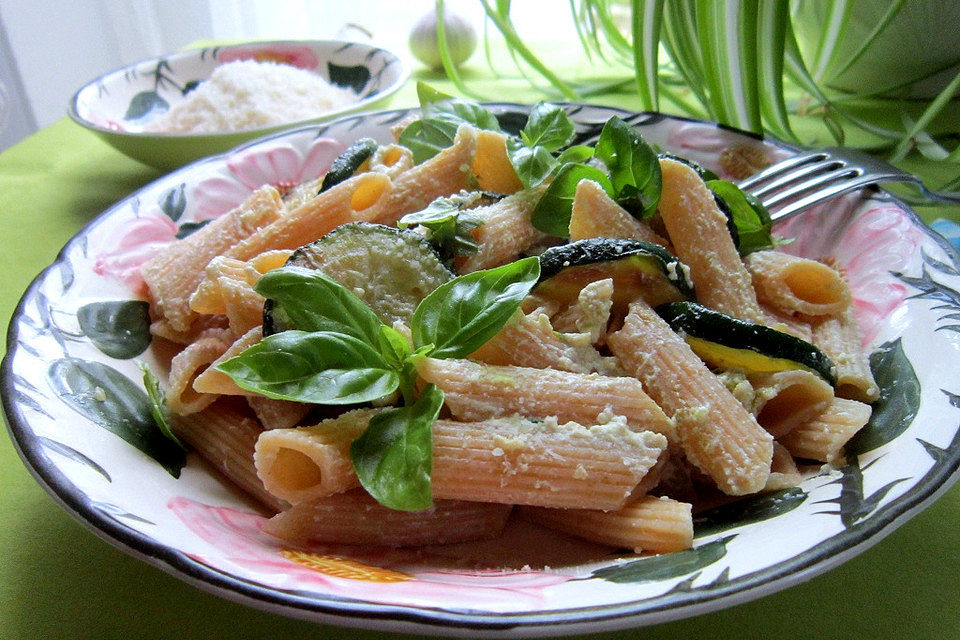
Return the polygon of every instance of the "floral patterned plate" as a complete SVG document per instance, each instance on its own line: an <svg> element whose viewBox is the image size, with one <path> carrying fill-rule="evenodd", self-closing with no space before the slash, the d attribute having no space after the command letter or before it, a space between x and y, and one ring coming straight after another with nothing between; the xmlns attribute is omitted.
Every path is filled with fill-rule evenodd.
<svg viewBox="0 0 960 640"><path fill-rule="evenodd" d="M342 41L305 41L260 42L194 49L140 62L104 75L81 88L69 103L68 113L73 120L94 132L123 153L146 164L165 170L177 168L199 158L224 152L244 142L291 125L328 120L345 113L384 106L392 95L402 87L409 73L402 60L389 51L366 43ZM282 63L314 72L333 85L351 90L356 96L355 102L302 121L235 132L184 135L148 132L144 127L182 101L220 65L239 60Z"/></svg>
<svg viewBox="0 0 960 640"><path fill-rule="evenodd" d="M26 465L65 508L107 539L140 558L214 593L279 613L334 624L451 635L528 636L590 632L662 622L737 604L809 579L861 552L938 497L960 474L960 256L899 202L883 192L863 192L799 217L778 228L779 234L797 238L786 250L839 262L849 275L858 316L882 394L870 425L849 444L846 464L821 470L796 488L741 500L697 516L694 549L658 557L617 554L521 524L510 527L500 542L432 548L413 553L377 548L316 547L307 551L286 548L259 531L264 518L251 503L191 455L184 460L152 436L140 365L160 370L162 345L151 342L138 265L169 243L238 204L259 184L290 185L322 173L344 145L366 136L389 140L389 128L412 112L387 110L281 132L176 171L125 199L88 225L29 288L11 325L3 375L2 396L12 434ZM735 179L794 151L783 145L703 122L582 105L567 105L582 140L595 136L609 116L618 114L637 126L648 140ZM491 104L507 130L525 122L525 107Z"/></svg>

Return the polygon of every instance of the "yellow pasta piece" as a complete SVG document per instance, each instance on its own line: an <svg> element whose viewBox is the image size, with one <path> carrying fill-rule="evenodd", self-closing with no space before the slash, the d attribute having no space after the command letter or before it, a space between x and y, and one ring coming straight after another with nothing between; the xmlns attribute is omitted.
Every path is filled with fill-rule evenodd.
<svg viewBox="0 0 960 640"><path fill-rule="evenodd" d="M446 406L456 418L465 421L480 421L491 418L507 417L515 414L531 418L554 417L560 421L593 424L604 417L621 416L634 431L654 431L675 440L672 422L644 391L640 382L634 378L605 376L512 366L495 366L463 360L424 358L417 363L418 374L424 382L434 384L444 392Z"/></svg>
<svg viewBox="0 0 960 640"><path fill-rule="evenodd" d="M260 423L252 416L247 408L238 404L234 399L223 398L194 415L172 415L172 427L175 434L232 483L269 508L275 513L287 507L286 503L265 490L256 473L253 461L254 444L262 429Z"/></svg>
<svg viewBox="0 0 960 640"><path fill-rule="evenodd" d="M388 145L379 145L370 160L370 170L379 172L387 175L393 177L413 167L415 165L412 153L408 148L395 144Z"/></svg>
<svg viewBox="0 0 960 640"><path fill-rule="evenodd" d="M150 328L150 333L155 336L180 345L188 345L196 341L202 335L212 330L225 330L228 324L227 317L219 315L195 315L186 330L179 330L172 327L168 321L162 318L151 323Z"/></svg>
<svg viewBox="0 0 960 640"><path fill-rule="evenodd" d="M239 395L244 396L255 395L254 393L240 388L229 376L215 369L217 365L237 355L247 348L259 342L262 338L262 328L258 326L251 329L230 345L227 349L193 380L192 385L195 392L203 394Z"/></svg>
<svg viewBox="0 0 960 640"><path fill-rule="evenodd" d="M213 221L189 236L174 243L163 252L149 261L142 267L141 272L150 292L156 315L166 321L173 331L180 332L188 331L196 316L189 306L189 299L204 276L204 271L209 261L246 239L274 221L283 213L284 209L277 190L270 186L264 186L257 190L239 207Z"/></svg>
<svg viewBox="0 0 960 640"><path fill-rule="evenodd" d="M850 292L846 282L838 271L820 262L775 251L757 251L746 256L744 261L751 274L758 301L786 314L801 314L810 316L837 315L849 306L851 301Z"/></svg>
<svg viewBox="0 0 960 640"><path fill-rule="evenodd" d="M749 377L755 391L754 402L754 410L758 423L777 439L796 427L813 419L829 406L834 399L833 388L817 374L802 370L791 370L753 376Z"/></svg>
<svg viewBox="0 0 960 640"><path fill-rule="evenodd" d="M578 509L551 509L535 507L521 507L516 511L520 517L566 534L614 547L631 549L637 553L644 552L666 553L692 548L693 537L692 505L664 497L645 496L615 511L602 511Z"/></svg>
<svg viewBox="0 0 960 640"><path fill-rule="evenodd" d="M481 220L482 224L473 231L473 237L479 246L477 252L467 258L458 266L458 270L463 273L490 268L515 259L524 251L547 236L531 225L530 216L546 187L541 186L533 189L520 191L493 204L472 209L471 213Z"/></svg>
<svg viewBox="0 0 960 640"><path fill-rule="evenodd" d="M473 541L497 537L502 531L512 507L507 505L438 500L429 509L421 511L398 511L382 506L360 489L298 504L276 515L264 524L263 531L286 541L300 545L324 543L400 547L445 544Z"/></svg>
<svg viewBox="0 0 960 640"><path fill-rule="evenodd" d="M573 201L569 227L570 241L602 237L632 239L655 243L666 247L670 244L648 225L644 224L635 218L612 199L596 181L585 179L578 183Z"/></svg>
<svg viewBox="0 0 960 640"><path fill-rule="evenodd" d="M812 342L828 356L836 367L837 380L835 392L837 396L869 403L879 398L879 388L874 380L867 355L861 344L860 331L852 308L847 308L839 316L826 318L813 325L813 335Z"/></svg>
<svg viewBox="0 0 960 640"><path fill-rule="evenodd" d="M691 350L684 340L644 302L638 301L631 305L622 329L608 336L608 345L625 370L639 379L647 392L675 422L678 437L684 452L691 463L709 475L726 494L739 495L756 492L763 488L770 470L772 454L772 438Z"/></svg>
<svg viewBox="0 0 960 640"><path fill-rule="evenodd" d="M698 301L703 305L744 320L759 323L764 321L751 281L750 274L742 262L727 227L727 219L716 203L710 190L692 167L668 158L662 158L660 162L663 183L659 211L675 253L690 269L691 278L696 288Z"/></svg>
<svg viewBox="0 0 960 640"><path fill-rule="evenodd" d="M353 177L332 187L279 218L225 252L227 256L241 260L248 260L267 251L281 249L295 249L318 239L338 226L355 221L369 221L377 215L384 201L389 198L393 186L389 177L383 174L368 172Z"/></svg>
<svg viewBox="0 0 960 640"><path fill-rule="evenodd" d="M511 194L524 188L508 156L506 147L507 135L503 133L489 130L479 130L476 137L476 151L472 167L473 172L480 189L496 193Z"/></svg>
<svg viewBox="0 0 960 640"><path fill-rule="evenodd" d="M796 457L831 463L836 463L842 460L844 444L869 422L872 409L868 404L844 398L836 398L827 409L814 419L792 430L778 440Z"/></svg>

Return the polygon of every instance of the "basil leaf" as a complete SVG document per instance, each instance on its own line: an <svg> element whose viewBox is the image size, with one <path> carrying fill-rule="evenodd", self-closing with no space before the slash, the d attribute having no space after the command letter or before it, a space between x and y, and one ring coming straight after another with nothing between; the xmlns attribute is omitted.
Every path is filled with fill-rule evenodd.
<svg viewBox="0 0 960 640"><path fill-rule="evenodd" d="M421 108L427 104L441 100L452 99L455 97L454 96L444 93L427 84L422 81L418 81L416 87L416 91Z"/></svg>
<svg viewBox="0 0 960 640"><path fill-rule="evenodd" d="M499 131L500 127L497 117L480 104L447 96L425 85L418 85L418 94L421 104L422 117L405 127L398 138L398 142L410 149L417 164L422 163L453 144L457 130L461 124L469 124L477 128Z"/></svg>
<svg viewBox="0 0 960 640"><path fill-rule="evenodd" d="M477 103L455 98L450 98L431 102L421 105L421 110L426 118L446 117L451 119L456 118L462 123L470 124L479 129L486 129L496 131L500 130L499 122L494 114L481 105Z"/></svg>
<svg viewBox="0 0 960 640"><path fill-rule="evenodd" d="M558 165L557 160L548 149L542 146L527 146L515 138L508 138L506 143L507 153L511 163L518 177L525 188L531 188L540 184L549 176Z"/></svg>
<svg viewBox="0 0 960 640"><path fill-rule="evenodd" d="M406 337L394 328L386 325L381 325L379 333L379 352L389 366L394 369L400 369L404 363L412 354L412 349Z"/></svg>
<svg viewBox="0 0 960 640"><path fill-rule="evenodd" d="M558 156L557 160L559 164L572 163L583 163L588 161L594 157L595 151L593 147L586 145L575 145L566 149Z"/></svg>
<svg viewBox="0 0 960 640"><path fill-rule="evenodd" d="M500 330L519 306L539 278L539 260L534 256L491 269L475 272L458 277L440 286L422 301L412 317L411 328L415 347L432 343L436 346L429 355L439 358L453 358L464 357L473 352Z"/></svg>
<svg viewBox="0 0 960 640"><path fill-rule="evenodd" d="M150 407L150 412L157 427L164 437L185 451L186 447L173 431L168 418L168 410L165 399L165 395L161 388L159 379L147 367L144 363L137 362L143 373L143 381Z"/></svg>
<svg viewBox="0 0 960 640"><path fill-rule="evenodd" d="M443 392L433 385L427 385L414 405L384 411L373 417L364 433L351 444L351 456L354 468L362 485L378 502L391 509L408 511L428 509L432 503L432 427L444 402Z"/></svg>
<svg viewBox="0 0 960 640"><path fill-rule="evenodd" d="M339 405L373 401L394 392L399 384L399 375L373 347L353 336L327 331L309 332L290 330L269 336L236 356L218 365L216 369L228 375L239 387L273 398L319 404Z"/></svg>
<svg viewBox="0 0 960 640"><path fill-rule="evenodd" d="M608 168L617 202L637 218L643 219L652 216L655 212L660 199L662 180L659 163L656 152L644 141L636 130L621 119L615 116L606 121L595 148L595 154Z"/></svg>
<svg viewBox="0 0 960 640"><path fill-rule="evenodd" d="M461 209L476 202L481 196L481 192L470 192L434 200L427 208L421 211L404 215L397 223L399 229L419 225L427 229L426 238L437 251L443 261L448 262L457 256L464 256L476 253L478 245L470 232L482 224L482 219L475 214Z"/></svg>
<svg viewBox="0 0 960 640"><path fill-rule="evenodd" d="M342 285L319 270L290 266L266 272L254 286L257 292L272 301L272 313L285 315L296 328L307 332L326 331L349 335L359 339L372 346L378 345L381 321L365 302Z"/></svg>
<svg viewBox="0 0 960 640"><path fill-rule="evenodd" d="M723 180L710 180L705 183L719 199L721 208L727 216L734 230L732 234L740 255L745 255L751 252L774 247L776 243L772 235L772 221L769 212L756 197L743 191L736 184Z"/></svg>
<svg viewBox="0 0 960 640"><path fill-rule="evenodd" d="M534 227L543 232L558 237L569 237L569 225L574 197L577 185L583 178L597 181L610 195L614 190L610 180L604 172L592 166L584 164L568 164L563 165L535 207L531 215L531 221Z"/></svg>
<svg viewBox="0 0 960 640"><path fill-rule="evenodd" d="M415 163L419 164L433 157L446 148L452 146L458 129L462 122L459 118L446 115L429 118L424 118L414 121L402 130L397 142L411 150Z"/></svg>
<svg viewBox="0 0 960 640"><path fill-rule="evenodd" d="M531 110L526 124L520 133L523 142L529 147L539 146L550 152L556 151L565 146L571 141L575 133L574 124L562 107L546 102L540 102Z"/></svg>

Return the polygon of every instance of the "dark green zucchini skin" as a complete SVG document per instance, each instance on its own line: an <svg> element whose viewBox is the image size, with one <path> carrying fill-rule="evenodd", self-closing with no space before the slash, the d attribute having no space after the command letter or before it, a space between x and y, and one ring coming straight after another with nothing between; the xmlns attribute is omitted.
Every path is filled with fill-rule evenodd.
<svg viewBox="0 0 960 640"><path fill-rule="evenodd" d="M652 260L670 283L686 298L695 298L693 285L689 277L689 270L679 259L660 245L644 241L618 238L589 238L549 248L540 255L540 282L548 280L567 268L607 262L613 262L633 257L637 257Z"/></svg>
<svg viewBox="0 0 960 640"><path fill-rule="evenodd" d="M378 143L371 138L362 138L351 145L337 157L324 177L318 193L322 193L334 186L350 178L365 161L371 157L378 147Z"/></svg>
<svg viewBox="0 0 960 640"><path fill-rule="evenodd" d="M367 222L354 222L340 226L318 240L296 249L286 261L286 265L319 270L348 288L360 287L375 291L386 291L389 295L372 297L361 295L364 300L385 323L389 324L398 319L393 313L395 305L400 304L411 312L418 302L439 285L453 278L453 274L441 261L434 248L418 232ZM282 309L269 299L265 299L263 315L263 332L265 336L295 328Z"/></svg>
<svg viewBox="0 0 960 640"><path fill-rule="evenodd" d="M814 345L795 336L758 324L735 318L693 302L681 301L658 306L655 311L677 332L735 349L748 350L770 357L790 360L816 372L832 385L836 385L836 370L833 362Z"/></svg>

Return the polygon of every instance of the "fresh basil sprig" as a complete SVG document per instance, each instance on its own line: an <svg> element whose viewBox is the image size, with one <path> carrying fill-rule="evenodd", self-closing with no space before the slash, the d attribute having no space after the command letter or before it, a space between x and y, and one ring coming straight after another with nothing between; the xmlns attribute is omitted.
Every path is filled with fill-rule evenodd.
<svg viewBox="0 0 960 640"><path fill-rule="evenodd" d="M232 378L240 387L269 397L316 404L339 405L379 400L400 390L403 406L379 413L350 452L361 484L381 503L394 509L423 509L430 505L429 477L432 451L430 429L443 403L443 391L429 386L417 396L415 362L421 357L461 357L474 351L503 327L539 278L539 259L530 257L502 266L461 276L444 284L422 300L411 320L412 345L398 330L383 324L358 296L324 274L297 267L285 267L263 274L255 289L264 296L277 295L272 304L283 311L297 328L274 334L215 367Z"/></svg>
<svg viewBox="0 0 960 640"><path fill-rule="evenodd" d="M608 169L614 190L613 195L616 201L639 220L649 218L655 213L661 196L662 178L657 154L651 146L646 143L635 129L620 118L613 116L605 123L595 147L595 155Z"/></svg>
<svg viewBox="0 0 960 640"><path fill-rule="evenodd" d="M538 202L531 214L531 222L534 227L543 232L558 237L569 237L569 227L576 187L582 179L589 179L598 182L607 193L613 193L613 185L605 172L591 165L579 163L569 163L562 166Z"/></svg>
<svg viewBox="0 0 960 640"><path fill-rule="evenodd" d="M755 196L745 192L732 182L716 179L706 181L707 185L714 194L718 204L728 218L728 227L740 254L745 255L755 251L772 248L778 244L772 233L772 220L769 212Z"/></svg>
<svg viewBox="0 0 960 640"><path fill-rule="evenodd" d="M422 83L418 83L417 89L422 116L405 127L398 138L398 142L411 150L414 160L418 164L426 161L453 144L459 127L465 123L480 129L500 130L499 123L495 115L477 103L456 98L440 92Z"/></svg>
<svg viewBox="0 0 960 640"><path fill-rule="evenodd" d="M560 106L542 101L533 107L519 138L508 138L507 143L507 153L517 175L524 187L529 188L539 185L559 166L559 161L553 154L568 145L575 135L575 126L564 109Z"/></svg>
<svg viewBox="0 0 960 640"><path fill-rule="evenodd" d="M473 255L479 248L470 231L482 225L482 219L464 208L471 206L482 196L482 192L475 191L436 199L424 210L404 215L396 224L400 229L420 225L426 230L426 238L439 254L444 263L449 263L455 257Z"/></svg>

